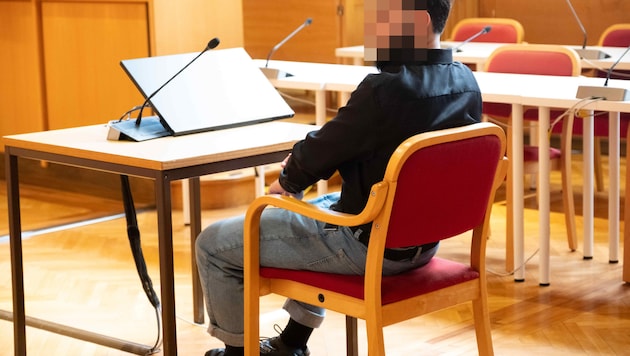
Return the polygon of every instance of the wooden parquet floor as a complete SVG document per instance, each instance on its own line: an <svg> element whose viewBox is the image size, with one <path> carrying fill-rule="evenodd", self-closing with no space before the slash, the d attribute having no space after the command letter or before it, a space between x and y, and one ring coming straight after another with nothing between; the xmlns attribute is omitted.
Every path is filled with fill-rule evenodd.
<svg viewBox="0 0 630 356"><path fill-rule="evenodd" d="M492 236L489 241L487 255L490 314L495 355L630 355L630 286L621 282L621 264L608 264L606 200L602 194L597 196L596 240L594 260L583 260L581 250L570 252L567 247L559 194L554 195L551 222L552 239L551 243L552 267L551 286L538 286L537 225L537 212L530 202L526 211L526 254L535 256L527 262L525 283L515 283L512 276L504 271L505 207L500 193L492 214ZM157 332L155 314L140 285L127 241L124 218L120 217L88 225L36 235L24 239L26 308L28 315L149 345L155 343ZM477 353L470 306L463 305L385 328L387 355L473 355ZM178 346L180 355L202 355L209 348L221 346L220 342L207 334L204 325L192 324L190 248L188 232L179 210L173 213ZM119 214L123 210L117 200L92 202L86 197L25 187L22 204L25 228L30 229L89 218ZM28 327L27 331L28 355L123 355L127 353ZM309 345L313 356L344 355L344 317L331 312L321 328L314 332ZM156 215L153 210L139 213L144 253L155 288L159 290L157 259ZM11 310L11 279L8 241L5 237L0 243L0 309ZM274 336L273 323L284 326L287 316L279 310L283 300L275 296L263 297L262 334ZM0 319L0 355L13 355L12 323ZM463 239L455 238L443 244L439 254L462 259L468 247ZM243 212L245 206L203 212L204 224ZM6 212L4 212L0 231L6 231ZM576 186L576 201L580 201L581 186ZM360 341L366 340L360 325ZM578 215L578 232L583 227ZM365 354L365 343L360 351Z"/></svg>

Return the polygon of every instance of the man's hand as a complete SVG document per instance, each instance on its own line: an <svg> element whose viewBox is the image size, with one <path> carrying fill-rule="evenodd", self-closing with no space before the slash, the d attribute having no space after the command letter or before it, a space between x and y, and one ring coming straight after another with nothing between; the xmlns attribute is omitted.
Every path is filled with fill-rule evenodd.
<svg viewBox="0 0 630 356"><path fill-rule="evenodd" d="M291 196L297 199L301 200L303 197L303 193L301 192L296 194L287 192L279 183L278 179L277 179L271 183L269 187L268 192L270 194L280 194L286 196Z"/></svg>

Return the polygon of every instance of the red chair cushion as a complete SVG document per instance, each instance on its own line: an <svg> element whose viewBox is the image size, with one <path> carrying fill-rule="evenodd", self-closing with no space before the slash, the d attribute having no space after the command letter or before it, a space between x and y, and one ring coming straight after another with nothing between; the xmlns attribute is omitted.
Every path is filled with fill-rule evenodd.
<svg viewBox="0 0 630 356"><path fill-rule="evenodd" d="M437 257L434 257L429 263L422 267L394 276L385 276L382 280L382 301L384 305L431 292L454 285L479 278L479 273L467 265ZM345 275L308 271L261 267L260 274L264 278L284 279L307 284L319 288L339 293L360 299L364 299L364 275Z"/></svg>

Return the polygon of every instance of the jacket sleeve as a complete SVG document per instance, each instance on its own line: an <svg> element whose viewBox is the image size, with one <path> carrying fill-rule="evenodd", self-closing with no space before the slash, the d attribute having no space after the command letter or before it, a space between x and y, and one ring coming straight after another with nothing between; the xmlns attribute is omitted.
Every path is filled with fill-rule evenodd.
<svg viewBox="0 0 630 356"><path fill-rule="evenodd" d="M337 115L318 130L309 133L305 138L294 145L291 156L286 166L280 174L279 181L283 188L289 192L296 193L303 191L304 189L322 179L328 179L344 163L371 150L375 143L370 139L374 136L373 131L377 129L376 122L381 110L368 76L357 88L352 94L346 106L340 108Z"/></svg>

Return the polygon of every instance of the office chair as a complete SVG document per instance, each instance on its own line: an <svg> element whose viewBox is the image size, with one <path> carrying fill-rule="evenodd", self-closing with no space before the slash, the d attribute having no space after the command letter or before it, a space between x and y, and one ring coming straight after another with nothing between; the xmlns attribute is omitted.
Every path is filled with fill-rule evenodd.
<svg viewBox="0 0 630 356"><path fill-rule="evenodd" d="M482 36L476 38L471 42L485 42L508 43L522 43L524 38L524 29L520 22L516 20L508 18L465 18L456 23L451 33L450 41L464 41L479 32L486 26L492 26L492 30Z"/></svg>
<svg viewBox="0 0 630 356"><path fill-rule="evenodd" d="M485 65L485 71L490 72L566 76L579 76L581 72L580 58L574 50L563 46L555 45L505 45L495 50L489 57ZM550 168L561 172L563 204L569 249L573 251L577 249L577 239L573 190L571 182L571 147L573 120L573 115L569 115L562 120L562 124L553 127L562 127L560 141L560 148L550 148ZM493 103L484 103L483 110L484 115L493 119L508 120L508 141L511 141L511 126L509 122L511 115L511 106L507 104ZM530 145L524 145L524 172L535 175L538 171L538 147ZM524 108L524 121L536 121L538 113L537 108ZM560 116L564 111L551 110L551 123ZM513 253L511 249L512 244L507 243L506 258L509 262ZM508 232L507 237L511 239L512 235ZM508 213L508 221L513 216ZM510 177L510 179L519 179L519 177ZM507 198L511 200L509 192ZM506 225L511 226L511 222Z"/></svg>
<svg viewBox="0 0 630 356"><path fill-rule="evenodd" d="M357 355L356 317L366 321L368 352L370 356L385 355L382 327L406 320L434 311L471 301L479 355L493 355L487 299L485 261L485 246L490 214L496 189L503 182L507 167L505 155L505 132L493 123L479 123L461 127L424 133L409 138L399 146L390 159L383 180L372 187L370 197L363 211L359 215L346 214L317 208L307 203L288 197L273 195L259 197L248 208L245 221L245 354L257 354L259 346L259 296L273 293L338 312L346 315L347 355ZM259 266L259 236L260 216L268 205L293 211L318 220L342 226L355 226L373 222L368 249L364 275L344 275L263 267ZM393 276L382 276L384 249L425 244L453 237L472 230L470 261L462 263L436 257L423 267Z"/></svg>

